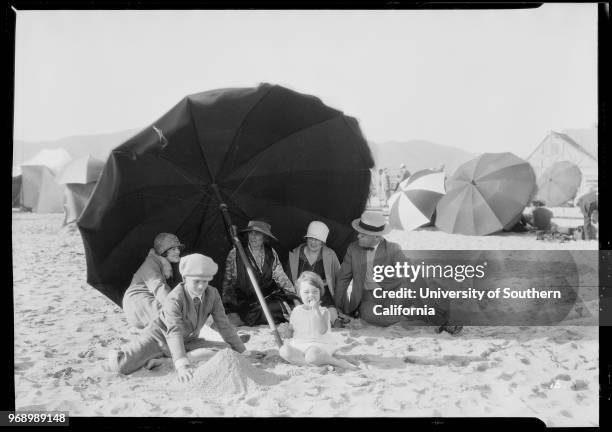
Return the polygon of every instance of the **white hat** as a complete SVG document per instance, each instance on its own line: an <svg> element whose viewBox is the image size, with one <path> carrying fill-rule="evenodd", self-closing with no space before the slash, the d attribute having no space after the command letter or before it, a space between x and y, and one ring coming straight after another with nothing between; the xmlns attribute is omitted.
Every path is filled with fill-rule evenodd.
<svg viewBox="0 0 612 432"><path fill-rule="evenodd" d="M194 253L181 258L179 265L179 270L182 276L207 277L213 277L217 272L218 266L210 257L200 254Z"/></svg>
<svg viewBox="0 0 612 432"><path fill-rule="evenodd" d="M387 223L386 219L382 212L376 211L364 211L361 217L352 221L352 227L358 232L369 235L383 235L389 232L391 228Z"/></svg>
<svg viewBox="0 0 612 432"><path fill-rule="evenodd" d="M309 224L305 238L312 238L317 239L325 243L327 239L329 232L329 228L323 222L317 221L313 221Z"/></svg>

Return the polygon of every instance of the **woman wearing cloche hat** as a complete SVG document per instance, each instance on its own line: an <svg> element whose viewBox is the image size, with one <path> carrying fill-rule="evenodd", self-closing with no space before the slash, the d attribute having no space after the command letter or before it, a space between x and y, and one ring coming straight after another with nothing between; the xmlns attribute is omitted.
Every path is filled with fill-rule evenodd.
<svg viewBox="0 0 612 432"><path fill-rule="evenodd" d="M169 233L160 233L155 238L153 244L144 262L135 273L129 286L124 295L122 306L129 324L139 329L143 329L153 320L157 317L166 296L181 280L180 276L173 266L180 262L180 254L184 247L176 235Z"/></svg>
<svg viewBox="0 0 612 432"><path fill-rule="evenodd" d="M268 244L272 240L278 240L272 233L270 224L262 219L250 220L246 229L241 230L242 235L242 241L245 253L250 262L267 305L276 323L288 321L291 306L298 303L299 298L296 294L292 283L285 273L281 264L277 252ZM253 326L268 323L255 293L244 265L233 248L227 256L222 291L223 302L229 317L233 324Z"/></svg>
<svg viewBox="0 0 612 432"><path fill-rule="evenodd" d="M324 283L324 292L321 296L321 306L329 309L331 322L334 323L338 316L334 303L333 295L336 275L340 268L340 263L335 252L325 244L329 234L329 229L326 224L320 221L313 221L309 224L305 237L306 241L298 246L289 253L288 265L289 269L289 275L294 283L304 271L311 271L319 275Z"/></svg>

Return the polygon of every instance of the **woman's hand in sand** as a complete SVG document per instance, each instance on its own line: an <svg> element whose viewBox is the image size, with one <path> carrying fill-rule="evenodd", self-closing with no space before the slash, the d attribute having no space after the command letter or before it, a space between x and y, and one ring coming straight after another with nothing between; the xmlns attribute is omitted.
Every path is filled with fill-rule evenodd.
<svg viewBox="0 0 612 432"><path fill-rule="evenodd" d="M178 367L177 372L178 376L178 380L181 382L186 382L190 381L193 377L193 371L190 366L186 365L183 365Z"/></svg>
<svg viewBox="0 0 612 432"><path fill-rule="evenodd" d="M241 353L244 357L247 357L255 359L260 359L264 357L265 357L266 354L260 351L252 350L246 350Z"/></svg>

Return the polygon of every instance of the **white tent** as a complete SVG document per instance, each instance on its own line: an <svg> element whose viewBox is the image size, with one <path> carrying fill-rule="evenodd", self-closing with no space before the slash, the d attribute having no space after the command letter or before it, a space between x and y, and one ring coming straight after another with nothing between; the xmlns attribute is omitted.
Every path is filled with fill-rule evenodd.
<svg viewBox="0 0 612 432"><path fill-rule="evenodd" d="M63 186L56 181L56 175L72 158L66 150L60 148L51 150L47 149L42 150L32 158L28 160L21 165L22 178L22 205L34 212L41 213L59 213L63 211Z"/></svg>
<svg viewBox="0 0 612 432"><path fill-rule="evenodd" d="M578 191L577 196L589 191L592 186L596 186L598 181L597 126L589 129L583 129L567 130L562 133L551 131L526 160L532 165L537 178L542 176L544 172L554 164L563 161L568 161L578 166L582 175L582 181Z"/></svg>
<svg viewBox="0 0 612 432"><path fill-rule="evenodd" d="M88 155L73 160L63 168L57 177L58 183L66 185L64 192L64 208L65 214L64 225L76 221L84 209L91 195L104 166L104 162Z"/></svg>

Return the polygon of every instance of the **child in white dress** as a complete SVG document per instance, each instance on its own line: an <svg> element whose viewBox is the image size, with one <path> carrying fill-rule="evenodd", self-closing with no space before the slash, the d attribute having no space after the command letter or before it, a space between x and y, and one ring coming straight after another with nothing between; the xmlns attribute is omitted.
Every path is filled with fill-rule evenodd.
<svg viewBox="0 0 612 432"><path fill-rule="evenodd" d="M292 310L288 330L290 339L286 339L279 351L280 356L290 363L298 365L331 365L349 369L357 369L357 367L345 360L336 358L333 354L339 347L335 337L332 333L329 313L328 309L320 306L320 298L324 288L324 284L320 276L313 272L305 271L298 278L295 285L303 303Z"/></svg>

